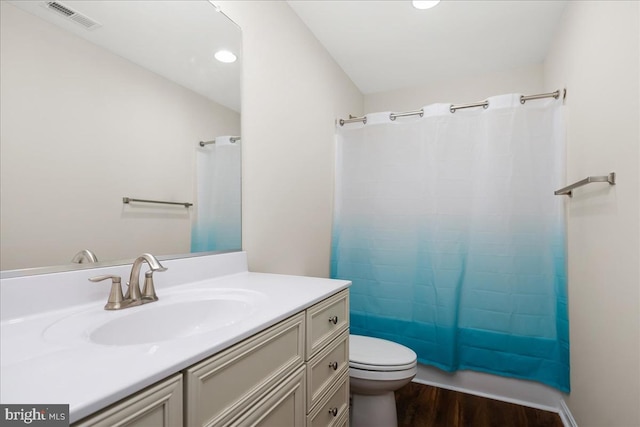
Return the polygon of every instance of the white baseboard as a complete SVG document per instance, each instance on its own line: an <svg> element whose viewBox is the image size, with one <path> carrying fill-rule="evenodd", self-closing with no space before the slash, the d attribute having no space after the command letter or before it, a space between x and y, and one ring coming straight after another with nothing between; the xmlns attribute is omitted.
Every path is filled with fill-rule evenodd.
<svg viewBox="0 0 640 427"><path fill-rule="evenodd" d="M560 407L559 414L563 423L564 427L578 427L578 426L572 414L566 404L563 398L560 403Z"/></svg>
<svg viewBox="0 0 640 427"><path fill-rule="evenodd" d="M564 394L555 389L536 382L505 377L473 371L459 371L452 373L446 372L430 366L419 364L417 374L413 381L420 383L511 403L557 413L560 415L565 427L577 427L569 410L564 403Z"/></svg>

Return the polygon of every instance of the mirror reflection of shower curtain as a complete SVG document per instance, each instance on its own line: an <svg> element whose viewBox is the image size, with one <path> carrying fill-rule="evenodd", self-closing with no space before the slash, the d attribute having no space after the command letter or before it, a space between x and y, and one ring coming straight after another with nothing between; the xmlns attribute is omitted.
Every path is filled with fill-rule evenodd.
<svg viewBox="0 0 640 427"><path fill-rule="evenodd" d="M211 144L204 147L197 147L196 160L197 185L196 217L192 226L191 247L191 252L235 250L241 249L241 154L240 140L231 144L229 136L215 137L215 144Z"/></svg>
<svg viewBox="0 0 640 427"><path fill-rule="evenodd" d="M449 104L436 104L424 107L424 117L389 118L389 113L367 114L367 124L349 124L338 129L336 195L331 271L332 277L351 280L351 332L394 340L415 350L420 362L449 371L467 369L538 381L569 392L569 357L563 197L554 196L554 190L564 185L565 163L561 100L539 100L520 105L518 94L489 98L490 108L449 111Z"/></svg>

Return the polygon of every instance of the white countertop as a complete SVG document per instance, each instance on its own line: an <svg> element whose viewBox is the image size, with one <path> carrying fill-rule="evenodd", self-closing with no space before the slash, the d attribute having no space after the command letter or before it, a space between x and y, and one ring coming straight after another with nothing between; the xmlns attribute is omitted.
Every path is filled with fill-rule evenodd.
<svg viewBox="0 0 640 427"><path fill-rule="evenodd" d="M64 307L55 306L55 310L36 313L24 312L12 318L3 317L0 327L0 402L4 404L69 404L72 423L230 346L284 319L349 286L349 281L247 272L236 273L169 286L159 286L157 292L160 299L188 290L205 289L239 289L259 292L265 296L255 311L249 316L229 326L179 339L135 345L115 346L95 344L86 339L53 340L44 334L49 326L78 312L102 308L108 295L108 285L101 289L105 299ZM7 301L6 298L18 296L14 288L3 292L3 306L25 303L24 301ZM139 310L154 305L153 304L117 311Z"/></svg>

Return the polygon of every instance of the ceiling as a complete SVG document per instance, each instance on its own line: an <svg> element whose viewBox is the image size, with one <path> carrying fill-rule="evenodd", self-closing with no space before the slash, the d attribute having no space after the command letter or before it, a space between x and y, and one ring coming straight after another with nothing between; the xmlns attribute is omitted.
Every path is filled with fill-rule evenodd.
<svg viewBox="0 0 640 427"><path fill-rule="evenodd" d="M364 94L368 94L422 85L426 82L434 82L538 64L544 60L567 1L481 0L470 1L454 0L443 0L434 9L416 10L408 0L385 1L326 1L288 0L289 4L360 90Z"/></svg>
<svg viewBox="0 0 640 427"><path fill-rule="evenodd" d="M70 0L54 1L66 9L78 13L71 19L56 12L56 8L46 6L51 2L39 1L11 0L12 4L21 9L110 51L122 57L231 109L240 112L240 75L241 59L232 64L223 64L213 59L213 52L222 49L229 50L241 54L241 29L207 1L116 1ZM99 24L94 27L79 25L76 16L80 16L84 23L90 22Z"/></svg>

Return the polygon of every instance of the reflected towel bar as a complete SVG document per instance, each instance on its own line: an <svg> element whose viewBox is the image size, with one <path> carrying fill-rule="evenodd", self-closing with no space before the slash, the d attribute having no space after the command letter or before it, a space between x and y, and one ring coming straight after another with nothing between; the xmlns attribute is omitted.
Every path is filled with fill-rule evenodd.
<svg viewBox="0 0 640 427"><path fill-rule="evenodd" d="M612 185L616 185L616 176L615 172L612 172L606 176L591 176L577 182L554 192L555 195L567 195L572 198L572 190L579 187L595 182L606 182Z"/></svg>
<svg viewBox="0 0 640 427"><path fill-rule="evenodd" d="M213 140L207 141L199 141L199 146L201 147L205 147L206 145L215 144L216 142L216 140L214 138ZM235 143L240 140L241 140L241 137L239 136L232 136L228 138L231 143Z"/></svg>
<svg viewBox="0 0 640 427"><path fill-rule="evenodd" d="M128 204L131 202L150 203L159 204L180 205L181 205L187 208L191 206L193 206L193 204L188 202L178 202L158 201L152 200L136 199L127 197L123 197L123 204Z"/></svg>

